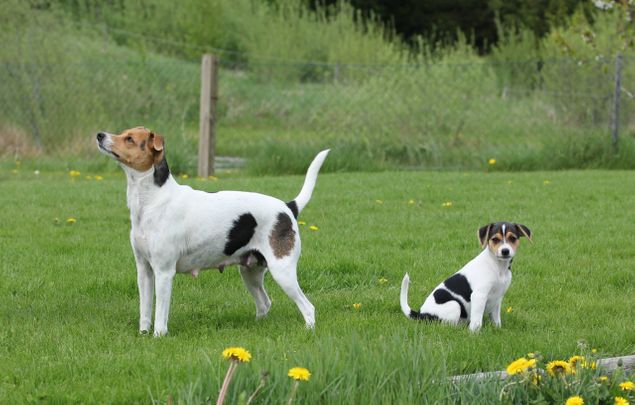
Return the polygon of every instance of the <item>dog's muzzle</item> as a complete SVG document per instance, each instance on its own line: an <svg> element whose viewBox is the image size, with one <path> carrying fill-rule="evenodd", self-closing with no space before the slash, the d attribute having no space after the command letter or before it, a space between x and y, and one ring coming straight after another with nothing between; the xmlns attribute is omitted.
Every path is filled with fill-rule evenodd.
<svg viewBox="0 0 635 405"><path fill-rule="evenodd" d="M104 145L104 141L108 139L108 135L107 134L103 132L99 132L96 136L96 140L99 150L106 154L110 155L117 159L119 159L120 156L116 153L109 149Z"/></svg>

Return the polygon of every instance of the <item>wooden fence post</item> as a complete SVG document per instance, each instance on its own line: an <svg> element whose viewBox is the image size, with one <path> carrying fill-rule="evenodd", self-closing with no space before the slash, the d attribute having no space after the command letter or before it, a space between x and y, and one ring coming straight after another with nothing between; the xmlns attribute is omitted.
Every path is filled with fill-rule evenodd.
<svg viewBox="0 0 635 405"><path fill-rule="evenodd" d="M216 105L218 94L218 56L210 54L204 54L202 58L201 71L200 115L199 130L198 177L206 177L214 173L215 141Z"/></svg>
<svg viewBox="0 0 635 405"><path fill-rule="evenodd" d="M619 138L620 116L621 83L622 67L622 60L623 58L621 53L618 53L616 57L615 64L615 68L614 87L613 108L611 120L611 127L612 143L614 147L617 147L618 142Z"/></svg>

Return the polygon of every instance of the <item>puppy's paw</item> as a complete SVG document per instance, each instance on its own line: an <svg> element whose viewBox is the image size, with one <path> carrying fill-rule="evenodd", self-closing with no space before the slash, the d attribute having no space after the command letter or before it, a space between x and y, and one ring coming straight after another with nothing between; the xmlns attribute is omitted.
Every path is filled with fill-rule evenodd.
<svg viewBox="0 0 635 405"><path fill-rule="evenodd" d="M167 335L168 332L167 329L155 329L154 332L153 336L156 337L161 337Z"/></svg>

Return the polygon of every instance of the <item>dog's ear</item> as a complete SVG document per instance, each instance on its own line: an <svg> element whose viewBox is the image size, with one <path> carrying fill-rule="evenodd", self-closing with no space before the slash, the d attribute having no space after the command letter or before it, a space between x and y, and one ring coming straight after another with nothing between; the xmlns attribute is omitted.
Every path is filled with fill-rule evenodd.
<svg viewBox="0 0 635 405"><path fill-rule="evenodd" d="M150 132L149 141L149 146L156 152L154 153L163 151L164 147L164 138L161 136L153 132Z"/></svg>
<svg viewBox="0 0 635 405"><path fill-rule="evenodd" d="M480 228L477 233L477 236L480 242L482 247L486 247L489 237L490 231L492 227L495 224L491 223L487 225Z"/></svg>
<svg viewBox="0 0 635 405"><path fill-rule="evenodd" d="M529 241L532 241L532 235L531 231L527 226L520 224L515 224L522 234L522 235L519 236L523 236L523 235L527 237Z"/></svg>

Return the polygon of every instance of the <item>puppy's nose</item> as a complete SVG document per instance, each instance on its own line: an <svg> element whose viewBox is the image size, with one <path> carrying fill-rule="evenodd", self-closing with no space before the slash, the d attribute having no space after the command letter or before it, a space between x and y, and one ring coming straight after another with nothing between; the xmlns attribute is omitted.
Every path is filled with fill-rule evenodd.
<svg viewBox="0 0 635 405"><path fill-rule="evenodd" d="M106 133L100 132L98 133L97 133L96 137L99 142L101 142L106 135L104 134Z"/></svg>
<svg viewBox="0 0 635 405"><path fill-rule="evenodd" d="M510 252L509 249L505 248L501 250L502 257L503 256L508 256Z"/></svg>

